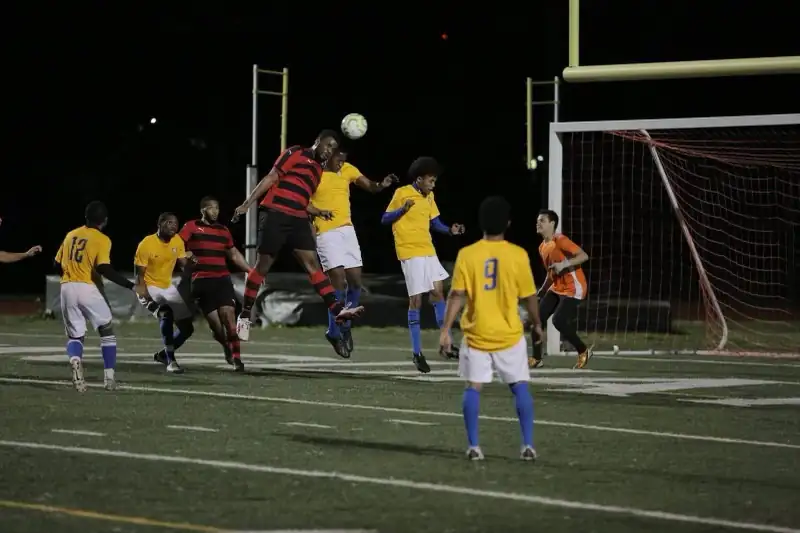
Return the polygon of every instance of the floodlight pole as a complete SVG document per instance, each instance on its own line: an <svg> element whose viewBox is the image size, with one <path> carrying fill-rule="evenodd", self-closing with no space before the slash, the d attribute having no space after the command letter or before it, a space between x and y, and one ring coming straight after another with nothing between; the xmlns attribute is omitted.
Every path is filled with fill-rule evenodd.
<svg viewBox="0 0 800 533"><path fill-rule="evenodd" d="M260 69L255 63L253 66L252 93L251 157L251 163L247 166L246 181L246 196L256 186L259 180L258 175L258 100L260 95L281 96L281 115L280 148L281 152L285 150L287 145L288 105L288 68L284 68L280 71ZM247 263L254 265L256 260L258 212L258 208L256 204L248 210L246 216L245 255ZM280 92L263 90L259 89L259 74L266 74L282 77L282 88Z"/></svg>

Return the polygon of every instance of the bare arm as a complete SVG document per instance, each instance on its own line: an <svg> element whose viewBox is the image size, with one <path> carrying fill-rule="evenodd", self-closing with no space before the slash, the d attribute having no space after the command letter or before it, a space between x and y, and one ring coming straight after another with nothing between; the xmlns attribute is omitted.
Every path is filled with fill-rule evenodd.
<svg viewBox="0 0 800 533"><path fill-rule="evenodd" d="M243 256L236 247L232 247L227 250L227 256L230 261L239 269L244 272L250 272L251 268Z"/></svg>
<svg viewBox="0 0 800 533"><path fill-rule="evenodd" d="M145 287L145 279L146 267L135 265L136 281L137 286Z"/></svg>
<svg viewBox="0 0 800 533"><path fill-rule="evenodd" d="M447 299L445 315L442 327L442 331L448 331L452 328L456 318L464 305L466 293L463 291L451 290Z"/></svg>
<svg viewBox="0 0 800 533"><path fill-rule="evenodd" d="M541 320L539 312L539 301L537 295L533 293L533 295L523 299L526 307L531 324L535 327L541 327Z"/></svg>
<svg viewBox="0 0 800 533"><path fill-rule="evenodd" d="M240 207L247 209L250 207L270 189L279 179L279 175L276 169L273 168L257 185L250 193L246 199Z"/></svg>
<svg viewBox="0 0 800 533"><path fill-rule="evenodd" d="M587 261L588 261L589 257L587 253L581 249L579 249L578 252L568 259L568 263L570 267L578 266Z"/></svg>
<svg viewBox="0 0 800 533"><path fill-rule="evenodd" d="M374 194L382 191L398 181L398 179L394 174L390 174L381 181L377 182L373 181L362 175L361 175L356 179L355 184L360 188L366 191Z"/></svg>
<svg viewBox="0 0 800 533"><path fill-rule="evenodd" d="M37 254L42 250L41 246L35 246L25 252L21 252L17 253L11 252L0 251L0 263L14 263L33 256Z"/></svg>

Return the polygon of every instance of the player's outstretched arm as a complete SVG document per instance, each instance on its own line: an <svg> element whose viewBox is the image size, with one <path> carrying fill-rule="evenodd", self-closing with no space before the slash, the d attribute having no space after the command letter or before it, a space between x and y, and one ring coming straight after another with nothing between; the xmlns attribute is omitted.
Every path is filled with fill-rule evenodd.
<svg viewBox="0 0 800 533"><path fill-rule="evenodd" d="M12 252L0 251L0 263L14 263L33 256L41 252L43 248L38 245L29 249L28 251L16 253Z"/></svg>
<svg viewBox="0 0 800 533"><path fill-rule="evenodd" d="M252 269L243 256L236 247L230 247L226 252L228 259L240 270L248 274Z"/></svg>
<svg viewBox="0 0 800 533"><path fill-rule="evenodd" d="M390 204L386 212L384 212L381 219L381 223L387 225L392 224L401 218L404 214L408 212L414 204L414 199L407 199L398 209L391 209L394 202L394 197L393 200Z"/></svg>
<svg viewBox="0 0 800 533"><path fill-rule="evenodd" d="M242 204L235 209L235 213L232 222L237 222L240 216L246 213L251 206L259 199L266 194L269 189L279 180L279 174L277 168L273 168L256 186L250 193Z"/></svg>
<svg viewBox="0 0 800 533"><path fill-rule="evenodd" d="M445 223L438 216L430 220L430 226L431 230L441 234L452 235L460 235L464 233L465 229L464 225L460 224L453 224L449 226Z"/></svg>
<svg viewBox="0 0 800 533"><path fill-rule="evenodd" d="M359 175L355 182L358 187L366 191L374 194L382 191L389 187L393 184L398 182L399 180L395 174L390 174L379 182L373 181L362 175Z"/></svg>
<svg viewBox="0 0 800 533"><path fill-rule="evenodd" d="M96 271L104 278L128 290L133 290L137 285L126 278L126 277L116 271L109 263L96 265Z"/></svg>

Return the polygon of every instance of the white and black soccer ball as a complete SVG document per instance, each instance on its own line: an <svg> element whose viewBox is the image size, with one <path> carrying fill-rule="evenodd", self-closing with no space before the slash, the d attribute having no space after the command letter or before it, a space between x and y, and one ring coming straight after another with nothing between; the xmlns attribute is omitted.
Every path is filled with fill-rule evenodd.
<svg viewBox="0 0 800 533"><path fill-rule="evenodd" d="M355 140L364 136L367 131L368 126L366 118L362 115L357 113L350 113L344 117L341 123L341 130L347 138Z"/></svg>

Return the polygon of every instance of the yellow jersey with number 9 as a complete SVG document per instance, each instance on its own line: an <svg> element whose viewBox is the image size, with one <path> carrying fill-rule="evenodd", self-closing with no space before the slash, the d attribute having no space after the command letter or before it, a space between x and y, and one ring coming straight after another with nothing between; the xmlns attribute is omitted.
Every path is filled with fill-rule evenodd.
<svg viewBox="0 0 800 533"><path fill-rule="evenodd" d="M430 231L430 221L440 215L433 191L424 196L413 184L397 188L385 212L394 211L402 207L407 200L413 200L413 206L396 221L392 224L392 228L397 256L400 261L416 257L423 257L436 255Z"/></svg>
<svg viewBox="0 0 800 533"><path fill-rule="evenodd" d="M314 217L314 225L317 235L342 226L352 225L350 203L350 185L361 177L361 172L350 163L344 162L339 172L323 171L319 185L311 199L311 203L319 209L333 212L332 220L325 220L319 217Z"/></svg>
<svg viewBox="0 0 800 533"><path fill-rule="evenodd" d="M62 272L61 283L76 282L94 284L93 277L96 266L103 264L110 264L111 239L97 229L83 226L69 232L63 241L56 254L55 261L61 265Z"/></svg>
<svg viewBox="0 0 800 533"><path fill-rule="evenodd" d="M483 239L460 250L455 263L451 289L466 293L466 302L460 323L467 344L472 348L486 352L494 352L510 348L518 342L523 335L524 329L519 310L519 300L534 295L536 290L528 254L525 250L505 240L493 241Z"/></svg>

